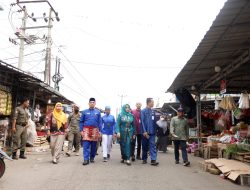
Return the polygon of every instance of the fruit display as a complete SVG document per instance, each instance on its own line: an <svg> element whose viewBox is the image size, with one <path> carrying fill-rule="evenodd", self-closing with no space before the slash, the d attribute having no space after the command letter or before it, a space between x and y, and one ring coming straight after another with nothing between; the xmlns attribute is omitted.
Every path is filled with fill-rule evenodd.
<svg viewBox="0 0 250 190"><path fill-rule="evenodd" d="M12 106L12 97L10 93L0 90L0 115L9 115L11 114Z"/></svg>

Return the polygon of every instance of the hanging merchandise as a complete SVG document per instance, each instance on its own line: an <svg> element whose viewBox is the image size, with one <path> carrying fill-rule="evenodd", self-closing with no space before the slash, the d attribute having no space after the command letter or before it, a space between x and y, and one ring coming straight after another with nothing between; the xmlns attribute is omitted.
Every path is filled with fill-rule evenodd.
<svg viewBox="0 0 250 190"><path fill-rule="evenodd" d="M214 105L215 103L215 110L219 110L219 106L220 102L221 101L215 100Z"/></svg>
<svg viewBox="0 0 250 190"><path fill-rule="evenodd" d="M225 110L229 110L231 111L235 109L236 107L235 102L233 98L234 97L228 96L227 96L223 98L219 105L219 107Z"/></svg>
<svg viewBox="0 0 250 190"><path fill-rule="evenodd" d="M240 119L243 114L240 108L235 108L237 109L233 110L233 115L236 119Z"/></svg>
<svg viewBox="0 0 250 190"><path fill-rule="evenodd" d="M249 97L248 93L241 93L241 95L239 101L239 108L242 109L249 109L250 108L249 101Z"/></svg>
<svg viewBox="0 0 250 190"><path fill-rule="evenodd" d="M175 91L175 94L177 98L180 102L181 104L185 106L185 111L187 114L188 119L191 119L195 117L196 115L196 103L193 97L188 90L184 88L180 88Z"/></svg>
<svg viewBox="0 0 250 190"><path fill-rule="evenodd" d="M11 114L12 104L12 98L11 94L4 91L0 90L0 115L9 115Z"/></svg>

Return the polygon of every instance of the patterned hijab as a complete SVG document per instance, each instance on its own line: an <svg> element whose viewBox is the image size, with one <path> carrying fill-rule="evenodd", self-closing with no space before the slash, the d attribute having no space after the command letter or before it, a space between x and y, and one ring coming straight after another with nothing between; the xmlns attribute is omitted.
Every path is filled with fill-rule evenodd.
<svg viewBox="0 0 250 190"><path fill-rule="evenodd" d="M62 110L62 104L60 103L56 103L55 107L53 111L53 115L57 122L57 126L59 130L63 124L64 125L66 123L67 119L65 114ZM59 112L56 108L59 104L61 107L60 111Z"/></svg>

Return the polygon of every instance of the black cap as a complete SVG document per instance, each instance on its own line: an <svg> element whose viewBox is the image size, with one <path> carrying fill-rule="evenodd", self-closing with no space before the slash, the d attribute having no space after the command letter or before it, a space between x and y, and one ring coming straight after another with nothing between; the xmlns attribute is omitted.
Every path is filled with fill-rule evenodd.
<svg viewBox="0 0 250 190"><path fill-rule="evenodd" d="M89 102L95 101L94 102L96 101L95 98L93 98L93 97L89 99Z"/></svg>

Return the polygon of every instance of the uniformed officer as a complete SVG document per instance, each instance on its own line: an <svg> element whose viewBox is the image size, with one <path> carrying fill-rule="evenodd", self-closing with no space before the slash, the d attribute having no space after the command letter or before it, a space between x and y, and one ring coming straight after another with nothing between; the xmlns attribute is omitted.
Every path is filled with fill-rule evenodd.
<svg viewBox="0 0 250 190"><path fill-rule="evenodd" d="M17 151L19 147L20 149L20 156L18 156L22 159L26 159L27 158L25 155L25 150L27 139L27 133L28 119L28 115L29 99L27 98L23 98L20 106L16 107L14 116L12 124L13 140L13 150L12 157L13 159L17 159Z"/></svg>
<svg viewBox="0 0 250 190"><path fill-rule="evenodd" d="M80 119L79 107L76 105L75 104L73 108L73 112L68 118L69 129L68 138L69 143L68 146L68 150L66 154L67 156L71 156L73 146L73 142L75 142L75 148L76 156L79 156L80 142L81 137L79 125Z"/></svg>

